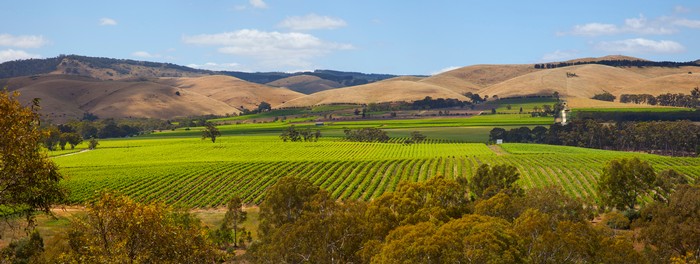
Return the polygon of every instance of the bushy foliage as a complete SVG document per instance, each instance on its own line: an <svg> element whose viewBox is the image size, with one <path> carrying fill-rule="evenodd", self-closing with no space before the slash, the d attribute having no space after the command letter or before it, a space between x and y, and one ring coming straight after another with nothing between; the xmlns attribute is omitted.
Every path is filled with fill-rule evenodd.
<svg viewBox="0 0 700 264"><path fill-rule="evenodd" d="M386 142L390 139L386 131L376 128L363 128L359 129L353 129L355 130L347 129L344 130L346 140L350 141L359 142Z"/></svg>
<svg viewBox="0 0 700 264"><path fill-rule="evenodd" d="M608 92L606 92L599 94L595 94L592 98L592 99L604 101L608 101L613 102L616 98L615 96Z"/></svg>
<svg viewBox="0 0 700 264"><path fill-rule="evenodd" d="M206 230L198 219L189 213L176 211L160 203L150 204L144 204L136 202L129 198L111 193L102 193L97 201L87 207L85 216L75 221L69 233L69 240L70 250L61 256L61 260L66 262L89 263L210 263L219 258L218 254Z"/></svg>
<svg viewBox="0 0 700 264"><path fill-rule="evenodd" d="M18 100L19 94L0 90L0 130L2 134L0 138L0 204L2 211L0 218L6 218L15 215L25 216L31 226L36 211L42 211L48 213L52 205L63 201L66 196L65 192L59 184L62 178L55 163L51 160L41 151L40 144L42 138L48 136L47 132L39 129L38 100L30 107L23 107Z"/></svg>

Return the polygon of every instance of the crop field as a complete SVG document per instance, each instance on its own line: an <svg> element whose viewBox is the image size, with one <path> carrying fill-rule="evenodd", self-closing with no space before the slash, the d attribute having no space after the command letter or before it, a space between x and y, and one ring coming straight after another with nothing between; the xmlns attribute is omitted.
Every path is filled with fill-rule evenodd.
<svg viewBox="0 0 700 264"><path fill-rule="evenodd" d="M533 144L503 144L506 155L498 155L482 143L461 143L435 139L419 144L405 145L400 137L389 143L366 143L348 142L335 138L323 138L318 142L281 142L276 136L222 136L216 143L196 138L148 138L101 141L99 149L72 155L53 157L66 177L64 184L70 191L70 203L88 202L99 191L108 189L117 191L143 201L160 201L192 208L206 208L223 206L227 198L238 193L248 204L258 204L263 200L265 190L283 176L302 177L327 190L337 199L350 199L369 200L394 190L400 181L423 181L438 174L451 178L463 176L469 178L480 164L513 164L521 173L520 183L526 188L559 185L570 195L594 201L596 180L604 163L613 158L636 156L649 161L658 170L673 168L685 174L693 181L700 176L700 158L675 158L652 155Z"/></svg>
<svg viewBox="0 0 700 264"><path fill-rule="evenodd" d="M281 131L292 125L302 129L308 128L321 130L324 135L335 137L343 136L343 129L351 129L371 127L384 129L391 133L393 129L406 131L407 129L422 130L433 131L434 134L442 134L441 130L446 128L450 136L442 138L465 142L485 142L488 138L488 132L494 127L513 127L543 125L552 124L554 120L550 117L532 117L526 114L515 114L511 115L483 115L468 117L410 119L399 119L387 120L383 119L369 120L336 121L324 122L324 126L316 126L312 120L295 120L302 123L281 122L283 121L263 123L247 123L223 125L217 127L223 135L279 135ZM183 137L197 137L201 135L201 126L191 128L180 128L173 131L165 131L145 135L146 138ZM463 139L453 131L465 128L469 128L468 132L481 134L474 136L468 135Z"/></svg>
<svg viewBox="0 0 700 264"><path fill-rule="evenodd" d="M572 111L577 112L688 112L693 110L689 108L671 107L647 107L649 108L641 107L635 108L577 108Z"/></svg>
<svg viewBox="0 0 700 264"><path fill-rule="evenodd" d="M520 113L520 108L522 107L524 113L528 113L534 111L534 107L539 107L541 110L543 105L548 105L552 106L558 102L555 98L515 98L513 99L502 99L495 101L490 101L485 104L485 106L489 111L492 107L499 113L516 114ZM511 109L507 109L509 105Z"/></svg>

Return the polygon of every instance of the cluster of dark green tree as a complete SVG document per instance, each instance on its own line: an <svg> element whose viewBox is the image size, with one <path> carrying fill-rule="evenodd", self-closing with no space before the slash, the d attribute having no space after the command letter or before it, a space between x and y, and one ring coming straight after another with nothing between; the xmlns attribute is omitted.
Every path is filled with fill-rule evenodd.
<svg viewBox="0 0 700 264"><path fill-rule="evenodd" d="M693 66L698 66L697 62L674 62L664 61L660 62L641 60L600 60L598 61L588 61L566 62L553 63L535 64L534 67L536 69L548 69L555 68L572 66L576 65L593 64L598 64L610 66L615 67L670 67Z"/></svg>
<svg viewBox="0 0 700 264"><path fill-rule="evenodd" d="M68 133L75 133L84 139L95 138L114 138L134 136L149 133L155 130L167 130L175 128L170 122L162 120L141 118L137 119L116 119L109 118L105 119L85 119L68 121L62 124L56 125L48 125L48 130L55 131L59 134Z"/></svg>
<svg viewBox="0 0 700 264"><path fill-rule="evenodd" d="M599 94L595 94L592 98L592 99L604 101L608 101L613 102L616 98L614 95L606 91L606 92Z"/></svg>
<svg viewBox="0 0 700 264"><path fill-rule="evenodd" d="M700 88L696 87L691 91L689 95L681 93L675 94L668 93L655 96L648 94L624 94L620 95L620 102L624 103L647 104L652 105L669 106L691 108L696 108L700 106Z"/></svg>
<svg viewBox="0 0 700 264"><path fill-rule="evenodd" d="M266 198L260 208L259 240L251 245L247 256L252 263L654 263L669 262L672 258L694 260L700 258L700 214L700 188L677 181L654 178L653 182L662 182L670 184L654 185L655 190L639 188L635 199L642 199L642 195L663 193L666 198L645 207L633 226L641 228L641 241L646 246L644 252L635 250L631 238L605 225L591 223L595 208L567 195L559 188L552 187L524 190L515 184L519 176L516 168L506 165L481 165L472 179L460 178L453 180L438 176L421 183L401 182L395 192L385 194L370 202L347 201L340 202L330 197L328 193L302 178L284 177L268 190ZM613 206L619 194L628 190L611 180L609 188L601 190ZM606 218L612 227L618 222L631 221L625 215L615 212ZM610 164L611 179L620 174L617 164ZM635 169L637 164L631 164L623 169ZM682 210L683 202L692 210ZM681 179L677 177L667 177L663 179Z"/></svg>
<svg viewBox="0 0 700 264"><path fill-rule="evenodd" d="M466 106L471 106L473 102L463 101L458 100L460 99L456 99L446 98L448 99L440 98L434 99L427 95L424 99L420 100L413 101L411 104L411 108L415 110L433 109L458 107L463 108ZM475 96L478 97L478 94Z"/></svg>
<svg viewBox="0 0 700 264"><path fill-rule="evenodd" d="M547 104L543 104L542 107L536 106L534 106L532 111L530 112L531 116L536 117L545 117L550 116L557 117L559 116L562 109L564 109L564 105L561 103L556 103L551 105ZM522 110L522 106L520 109Z"/></svg>
<svg viewBox="0 0 700 264"><path fill-rule="evenodd" d="M299 142L303 141L308 142L316 142L322 136L321 131L317 129L314 131L307 127L306 129L297 129L293 124L284 130L280 136L280 138L285 142L289 141L294 142Z"/></svg>
<svg viewBox="0 0 700 264"><path fill-rule="evenodd" d="M613 124L607 124L589 120L575 120L564 126L560 124L553 124L549 128L538 126L532 129L528 127L515 128L507 131L502 128L495 128L490 131L490 142L502 138L504 142L517 143L534 143L572 146L613 150L650 152L667 155L678 156L697 155L700 142L700 127L689 121L662 121L640 122L620 122Z"/></svg>
<svg viewBox="0 0 700 264"><path fill-rule="evenodd" d="M387 133L387 132L381 129L375 128L361 128L359 129L344 129L345 138L349 141L360 142L388 142L390 138Z"/></svg>

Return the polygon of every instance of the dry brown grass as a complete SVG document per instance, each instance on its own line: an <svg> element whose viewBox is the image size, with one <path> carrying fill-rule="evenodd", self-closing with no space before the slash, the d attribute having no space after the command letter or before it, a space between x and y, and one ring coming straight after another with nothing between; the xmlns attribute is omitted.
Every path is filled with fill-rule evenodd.
<svg viewBox="0 0 700 264"><path fill-rule="evenodd" d="M522 65L476 65L464 67L436 75L423 80L425 82L431 83L433 78L438 84L442 78L449 77L465 81L481 87L485 87L499 83L520 76L530 73L540 71L540 69L535 69L534 65L528 64Z"/></svg>
<svg viewBox="0 0 700 264"><path fill-rule="evenodd" d="M696 74L700 74L700 67L696 66L685 66L681 67L628 67L624 68L624 69L652 78L665 76L669 75L680 74L686 74L689 72Z"/></svg>
<svg viewBox="0 0 700 264"><path fill-rule="evenodd" d="M497 94L500 98L533 95L550 95L555 91L559 92L560 96L568 98L591 98L593 95L607 91L611 93L631 85L637 84L647 79L645 76L622 69L603 65L589 64L544 70L517 77L489 87L480 91L479 94L493 96ZM579 77L567 77L567 72L574 73Z"/></svg>
<svg viewBox="0 0 700 264"><path fill-rule="evenodd" d="M86 77L57 75L43 75L41 76L12 78L3 82L12 90L18 90L21 94L20 99L27 104L34 98L41 98L41 113L56 122L81 117L84 112L90 112L104 118L113 117L146 117L168 119L175 117L212 114L221 115L241 112L236 107L244 106L251 109L262 101L268 102L274 106L303 95L283 88L275 88L246 82L236 78L225 76L209 76L194 78L165 78L148 81L103 81Z"/></svg>
<svg viewBox="0 0 700 264"><path fill-rule="evenodd" d="M671 93L678 93L689 94L692 89L696 87L700 87L700 72L697 74L688 74L687 73L676 74L649 79L643 82L616 91L612 93L619 97L620 94L650 94L655 96L660 94Z"/></svg>
<svg viewBox="0 0 700 264"><path fill-rule="evenodd" d="M231 106L236 107L242 106L251 109L255 108L260 102L264 101L269 103L274 107L292 99L303 96L303 94L284 88L276 88L249 82L234 77L219 75L208 76L193 78L172 78L167 80L175 86L185 91L196 93L221 101Z"/></svg>
<svg viewBox="0 0 700 264"><path fill-rule="evenodd" d="M468 100L464 96L445 88L421 82L398 80L371 83L364 85L343 88L319 92L292 100L280 106L283 107L293 107L340 103L369 103L418 100L430 96L434 98L454 98L462 100Z"/></svg>
<svg viewBox="0 0 700 264"><path fill-rule="evenodd" d="M308 75L298 75L281 79L268 83L266 85L277 87L285 87L291 90L306 94L309 94L326 90L344 87L339 83L330 80L326 80L316 76Z"/></svg>

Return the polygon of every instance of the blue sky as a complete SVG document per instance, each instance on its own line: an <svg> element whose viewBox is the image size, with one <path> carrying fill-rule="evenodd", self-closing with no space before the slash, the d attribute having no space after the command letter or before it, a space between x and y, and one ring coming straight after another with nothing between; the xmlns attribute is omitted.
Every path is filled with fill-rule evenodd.
<svg viewBox="0 0 700 264"><path fill-rule="evenodd" d="M300 0L154 1L4 1L0 16L0 62L17 59L52 57L62 54L73 54L165 62L216 70L259 71L295 71L320 69L399 74L433 74L449 68L477 64L510 64L558 61L576 58L621 54L654 60L687 61L700 59L700 2L696 1L496 1L406 1L330 0L322 1Z"/></svg>

